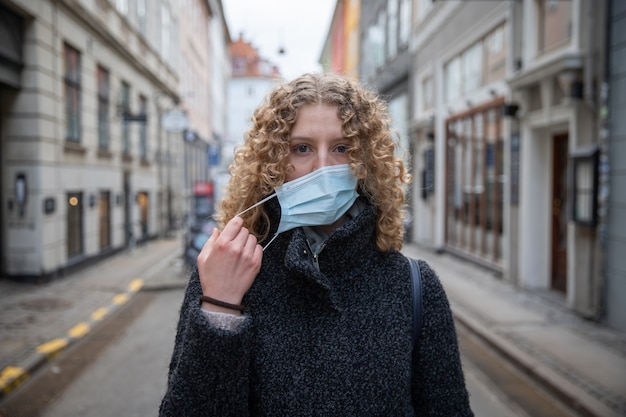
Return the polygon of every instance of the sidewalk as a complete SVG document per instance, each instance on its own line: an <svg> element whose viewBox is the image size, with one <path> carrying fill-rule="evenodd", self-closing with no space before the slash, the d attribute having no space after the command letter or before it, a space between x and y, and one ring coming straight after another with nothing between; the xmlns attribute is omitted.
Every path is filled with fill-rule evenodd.
<svg viewBox="0 0 626 417"><path fill-rule="evenodd" d="M567 403L578 407L582 415L602 417L626 416L626 334L608 329L580 318L546 295L517 289L495 277L492 272L447 254L438 255L413 245L406 245L404 251L406 255L425 260L436 270L445 288L456 319L535 378L540 380L555 394ZM183 289L189 274L180 262L182 247L180 239L154 241L130 251L120 253L89 268L44 285L27 285L0 279L0 400L23 382L32 372L89 332L91 328L111 314L140 290L173 287Z"/></svg>
<svg viewBox="0 0 626 417"><path fill-rule="evenodd" d="M439 255L409 244L403 251L406 255L425 260L438 274L446 291L456 320L467 327L534 378L544 383L547 389L585 416L610 417L626 416L626 334L614 331L581 318L547 295L518 289L494 276L492 272L474 264L446 254Z"/></svg>
<svg viewBox="0 0 626 417"><path fill-rule="evenodd" d="M150 241L131 250L123 251L92 266L45 284L26 284L0 279L0 400L20 385L36 370L83 337L101 321L105 319L130 300L139 290L172 285L183 289L187 282L188 272L181 262L182 242L179 238Z"/></svg>

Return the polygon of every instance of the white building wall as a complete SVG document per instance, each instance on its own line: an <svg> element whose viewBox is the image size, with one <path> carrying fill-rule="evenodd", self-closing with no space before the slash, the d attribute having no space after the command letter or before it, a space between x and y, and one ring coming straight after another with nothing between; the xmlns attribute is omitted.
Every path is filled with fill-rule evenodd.
<svg viewBox="0 0 626 417"><path fill-rule="evenodd" d="M212 87L212 109L213 129L216 134L223 138L226 132L227 114L227 88L230 75L230 62L227 49L228 39L228 29L225 24L222 5L220 0L211 0L210 2L214 15L209 23L209 37L211 41L211 57L210 61L212 77L211 83Z"/></svg>
<svg viewBox="0 0 626 417"><path fill-rule="evenodd" d="M211 0L210 2L214 15L210 22L209 28L211 44L212 88L212 107L213 129L216 149L210 150L219 154L217 166L210 166L210 177L214 182L215 202L221 198L224 182L228 179L222 159L224 154L223 149L227 140L228 130L228 117L229 105L228 88L230 76L230 59L227 48L230 38L224 18L224 13L221 0Z"/></svg>
<svg viewBox="0 0 626 417"><path fill-rule="evenodd" d="M414 178L413 194L416 211L414 217L416 233L413 240L417 243L438 250L445 247L446 168L446 119L452 115L469 110L473 106L493 100L494 96L505 96L509 94L509 89L505 79L484 86L450 103L445 100L444 66L452 58L482 38L493 29L509 19L510 11L507 2L476 1L472 2L444 2L432 4L420 3L416 9L415 24L411 45L414 56L413 70L414 88L411 122L412 129L422 132L416 147L415 164L414 172L418 175L423 168L422 150L429 147L425 134L431 129L434 134L435 163L434 194L425 202L420 200L420 189L422 185L419 176ZM421 81L427 76L432 77L434 105L432 109L424 109L421 103L422 98ZM504 251L508 250L507 226L505 224ZM501 133L507 147L509 132L505 131ZM424 129L421 125L429 126Z"/></svg>
<svg viewBox="0 0 626 417"><path fill-rule="evenodd" d="M245 133L251 126L251 120L254 110L262 103L266 96L276 84L278 81L270 78L250 77L244 77L240 78L232 78L228 84L228 120L227 139L222 150L222 159L225 164L229 164L232 158L235 147L243 142Z"/></svg>
<svg viewBox="0 0 626 417"><path fill-rule="evenodd" d="M433 110L436 154L435 195L425 203L419 200L419 189L414 194L414 202L417 208L415 242L437 249L445 246L445 145L443 141L446 117L462 111L467 104L484 102L484 91L462 97L454 103L444 103L443 68L449 57L473 42L480 33L498 21L507 21L507 78L488 86L506 98L506 102L519 105L519 112L505 123L505 168L503 278L521 286L551 291L560 298L554 287L552 248L554 146L555 136L567 134L567 181L571 181L571 167L574 155L599 144L608 131L600 126L605 65L603 48L607 47L607 32L613 39L622 39L617 31L606 25L606 9L610 3L614 10L619 1L573 0L569 2L546 2L551 7L565 3L572 7L569 38L545 51L539 51L540 38L539 3L535 0L524 0L517 2L439 2L421 1L414 3L416 14L412 42L414 56L413 81L414 98L411 128L416 142L416 173L420 172L421 150L427 147L422 134L431 114L420 107L420 80L427 75L433 77L435 102ZM562 294L564 304L586 317L597 318L602 314L602 296L607 296L603 275L612 277L607 283L617 289L621 284L619 270L601 271L602 259L606 256L615 263L615 251L611 246L603 247L601 243L610 234L591 226L578 223L571 219L572 184L567 184L567 206L559 220L566 222L567 242L566 292ZM519 181L519 204L511 203L513 196L509 177L513 155L507 139L518 130L520 134ZM583 83L582 97L570 97L569 85L563 82L569 78ZM621 319L616 292L610 292L615 323ZM617 56L611 69L619 73L622 54ZM427 223L431 221L434 212L434 228L432 232ZM625 8L617 5L618 16Z"/></svg>
<svg viewBox="0 0 626 417"><path fill-rule="evenodd" d="M603 43L602 31L590 31L590 19L595 19L595 24L602 28L605 2L593 2L585 0L572 0L571 35L563 44L543 53L538 50L538 17L537 2L527 0L522 3L521 25L525 40L520 47L521 68L509 81L513 91L512 98L520 104L519 122L521 127L521 173L522 177L520 203L519 283L523 286L553 290L553 264L559 265L552 257L552 187L554 144L554 135L567 134L568 182L572 177L572 157L581 151L598 144L598 107L594 102L599 96L596 81L601 79L603 72L601 59ZM561 220L566 222L566 289L563 295L566 305L587 317L597 317L601 312L599 290L599 268L600 250L595 228L576 223L571 216L573 203L572 184L568 183L566 208ZM572 98L568 79L583 82L584 88L582 96Z"/></svg>
<svg viewBox="0 0 626 417"><path fill-rule="evenodd" d="M549 283L550 270L547 266L550 258L550 233L551 229L550 214L551 194L552 174L550 168L552 164L552 149L550 139L545 131L534 130L528 126L521 130L520 175L520 226L519 230L520 252L521 285L527 287L546 288Z"/></svg>
<svg viewBox="0 0 626 417"><path fill-rule="evenodd" d="M100 255L98 198L100 191L109 191L111 195L111 251L125 246L124 203L117 204L118 196L123 195L123 171L131 174L131 219L136 223L139 218L139 209L134 197L137 191L148 191L150 199L149 231L158 234L157 197L161 188L158 174L161 169L157 140L160 127L155 103L157 95L175 99L178 80L172 66L163 60L164 52L161 44L147 34L160 32L158 28L151 28L144 37L133 26L136 20L136 1L129 1L129 15L123 16L108 3L92 0L78 3L71 1L36 1L11 1L25 16L23 55L25 66L22 71L21 88L16 91L2 90L3 196L14 196L13 181L17 172L26 174L28 185L28 202L23 217L3 203L3 245L5 274L39 278L54 275L71 264L67 254L67 192L80 192L83 196L83 251L78 261ZM63 48L65 41L80 52L81 66L81 120L80 143L72 144L65 141L64 63ZM139 93L148 100L148 164L140 162L138 124L130 123L131 159L126 161L121 158L121 119L117 111L121 80L127 81L131 88L130 111L137 115ZM98 64L108 68L110 77L110 155L103 157L98 151L98 135L96 69ZM171 4L169 0L147 3L150 25L156 24L154 17L159 16L161 3ZM48 214L43 213L43 203L48 199L54 200L55 210ZM176 60L176 44L172 42L168 56ZM172 12L172 25L176 27L176 12ZM97 204L88 204L93 195ZM136 237L139 232L138 225L134 223Z"/></svg>

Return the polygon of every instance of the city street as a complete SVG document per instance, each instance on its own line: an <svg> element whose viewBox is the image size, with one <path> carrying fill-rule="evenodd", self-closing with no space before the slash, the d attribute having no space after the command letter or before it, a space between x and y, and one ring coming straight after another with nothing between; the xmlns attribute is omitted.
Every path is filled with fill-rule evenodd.
<svg viewBox="0 0 626 417"><path fill-rule="evenodd" d="M626 117L626 40L626 0L437 1L433 0L325 0L314 2L231 0L0 0L0 356L0 417L156 416L166 387L181 304L191 268L207 241L217 242L216 252L209 251L200 300L229 309L249 310L252 342L207 333L202 316L182 338L195 353L173 373L183 390L199 388L216 410L274 410L273 414L361 414L384 403L405 411L412 407L397 375L416 375L424 382L410 388L430 394L419 407L451 415L462 384L453 339L449 310L453 316L471 407L477 417L626 417ZM429 265L424 295L422 323L428 324L416 368L406 368L410 346L393 322L408 325L408 281L402 282L402 260L393 250ZM179 414L207 413L206 408L174 399L171 403ZM272 246L261 262L250 235ZM301 225L314 228L285 239L268 240ZM355 218L335 234L333 230L348 217ZM229 358L201 354L206 347ZM225 222L241 216L244 227ZM233 395L253 392L239 403ZM252 360L238 360L252 351Z"/></svg>
<svg viewBox="0 0 626 417"><path fill-rule="evenodd" d="M183 289L143 291L132 303L140 306L133 314L131 305L110 320L124 327L123 319L132 321L126 328L118 332L117 339L112 341L107 338L112 335L111 325L106 325L52 362L20 390L16 392L7 409L12 411L5 417L24 417L38 415L42 417L98 417L107 415L126 416L150 416L158 414L158 405L166 383L167 367L172 349L179 306L182 299ZM526 415L501 392L476 366L464 357L468 387L471 393L472 406L476 415L486 417L521 417ZM82 371L76 369L77 357L87 359L77 365L85 367ZM65 380L65 372L75 374L73 380ZM92 356L94 350L99 352Z"/></svg>
<svg viewBox="0 0 626 417"><path fill-rule="evenodd" d="M10 396L0 405L5 417L44 417L149 416L156 415L161 397L165 389L167 369L173 345L178 312L183 295L186 272L179 259L175 258L157 274L178 285L166 285L157 279L148 282L132 301L110 317L85 338L50 362ZM462 352L467 384L471 397L471 405L476 416L489 417L512 417L573 416L557 406L555 401L547 396L530 380L508 365L474 336L466 327L457 325Z"/></svg>

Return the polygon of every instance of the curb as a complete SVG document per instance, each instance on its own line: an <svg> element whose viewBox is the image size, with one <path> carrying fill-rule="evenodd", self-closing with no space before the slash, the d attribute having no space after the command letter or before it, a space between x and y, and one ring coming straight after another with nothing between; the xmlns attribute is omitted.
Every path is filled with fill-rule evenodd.
<svg viewBox="0 0 626 417"><path fill-rule="evenodd" d="M572 380L560 375L546 366L544 362L521 349L513 343L491 331L479 320L473 317L467 309L458 305L452 305L454 320L462 325L505 358L516 367L538 383L551 394L557 398L568 407L584 417L621 417L619 413L606 405L575 384Z"/></svg>
<svg viewBox="0 0 626 417"><path fill-rule="evenodd" d="M0 400L13 391L30 378L31 375L42 366L55 358L62 352L80 340L106 318L110 316L132 299L134 295L140 291L144 284L143 280L139 278L135 278L129 283L126 291L114 295L109 306L99 308L90 314L89 319L81 322L69 329L64 337L53 339L36 347L34 352L32 353L18 365L5 367L0 373Z"/></svg>

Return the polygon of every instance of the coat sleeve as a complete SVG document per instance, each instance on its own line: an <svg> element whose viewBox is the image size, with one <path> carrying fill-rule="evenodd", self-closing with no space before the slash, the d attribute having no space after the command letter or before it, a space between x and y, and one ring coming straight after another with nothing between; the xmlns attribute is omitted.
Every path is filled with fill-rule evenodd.
<svg viewBox="0 0 626 417"><path fill-rule="evenodd" d="M251 320L247 319L235 330L226 330L212 327L203 313L198 298L201 292L197 269L192 275L185 294L180 314L172 357L169 368L167 388L160 405L159 416L248 416L248 387L249 349Z"/></svg>
<svg viewBox="0 0 626 417"><path fill-rule="evenodd" d="M412 384L413 399L415 415L424 416L443 416L468 417L473 416L469 403L469 397L465 384L458 345L457 336L451 311L446 294L435 272L424 262L420 260L420 268L422 277L423 325L420 339L414 353L413 361Z"/></svg>

